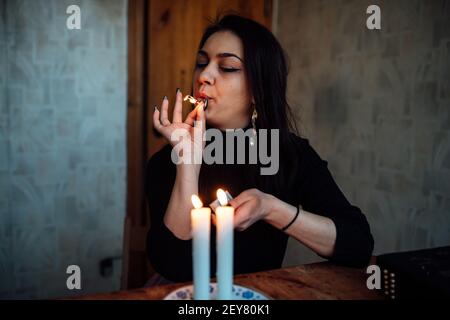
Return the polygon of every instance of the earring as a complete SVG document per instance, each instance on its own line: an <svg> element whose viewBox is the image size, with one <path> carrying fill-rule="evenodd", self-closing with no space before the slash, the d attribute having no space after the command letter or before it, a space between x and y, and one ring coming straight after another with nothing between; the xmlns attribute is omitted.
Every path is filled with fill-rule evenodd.
<svg viewBox="0 0 450 320"><path fill-rule="evenodd" d="M257 136L256 127L256 120L258 115L256 110L256 106L254 106L253 114L252 115L251 119L252 125L252 129L253 133L251 138L250 139L250 145L252 146L256 145Z"/></svg>

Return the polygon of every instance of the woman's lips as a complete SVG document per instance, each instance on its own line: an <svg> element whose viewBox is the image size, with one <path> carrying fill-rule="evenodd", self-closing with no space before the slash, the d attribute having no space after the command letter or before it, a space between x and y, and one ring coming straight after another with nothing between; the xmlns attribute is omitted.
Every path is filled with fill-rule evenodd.
<svg viewBox="0 0 450 320"><path fill-rule="evenodd" d="M203 110L205 110L207 109L209 104L210 104L210 100L213 99L207 95L203 93L200 93L195 96L195 98L198 100L203 100L204 104Z"/></svg>
<svg viewBox="0 0 450 320"><path fill-rule="evenodd" d="M211 97L204 93L199 93L194 97L197 99L208 99L208 100L212 99Z"/></svg>

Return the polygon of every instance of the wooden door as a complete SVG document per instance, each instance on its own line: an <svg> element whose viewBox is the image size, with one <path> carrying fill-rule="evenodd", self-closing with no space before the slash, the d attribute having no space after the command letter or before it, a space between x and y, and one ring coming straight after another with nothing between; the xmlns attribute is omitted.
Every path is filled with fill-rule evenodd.
<svg viewBox="0 0 450 320"><path fill-rule="evenodd" d="M124 231L124 248L122 278L122 289L141 287L153 272L147 262L145 251L145 238L149 225L147 207L144 190L144 172L146 160L166 144L165 140L155 135L152 124L152 111L154 105L160 105L164 94L173 102L176 88L181 88L184 94L189 93L192 85L192 76L198 44L204 30L209 23L208 19L213 19L220 13L233 12L253 19L270 28L272 16L272 0L129 0L128 65L128 147L128 177L127 212ZM186 108L184 116L190 111Z"/></svg>

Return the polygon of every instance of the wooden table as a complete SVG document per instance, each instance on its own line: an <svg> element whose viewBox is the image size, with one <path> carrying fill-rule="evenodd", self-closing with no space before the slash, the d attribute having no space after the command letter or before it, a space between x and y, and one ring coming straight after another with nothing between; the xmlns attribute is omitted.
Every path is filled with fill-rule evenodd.
<svg viewBox="0 0 450 320"><path fill-rule="evenodd" d="M274 299L297 300L306 299L310 300L323 299L362 299L366 300L381 299L385 299L380 291L367 289L366 285L366 281L368 277L364 269L357 269L338 266L332 264L328 262L321 263L311 264L235 276L235 284L244 286L255 289L265 294ZM108 293L74 297L71 299L96 300L159 300L163 298L172 291L180 287L190 284L191 283L178 283L168 285Z"/></svg>

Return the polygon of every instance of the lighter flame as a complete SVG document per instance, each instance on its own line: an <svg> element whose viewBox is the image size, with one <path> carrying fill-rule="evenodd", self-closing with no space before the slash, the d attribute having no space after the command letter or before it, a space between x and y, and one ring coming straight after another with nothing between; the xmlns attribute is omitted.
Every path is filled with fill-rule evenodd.
<svg viewBox="0 0 450 320"><path fill-rule="evenodd" d="M196 106L203 102L203 107L204 111L206 109L208 104L208 98L202 99L203 98L197 99L189 95L186 95L183 100L186 101L188 101L195 106Z"/></svg>
<svg viewBox="0 0 450 320"><path fill-rule="evenodd" d="M196 99L193 97L189 95L187 95L184 97L184 101L190 100L188 101L192 104L196 104L198 102L197 99Z"/></svg>
<svg viewBox="0 0 450 320"><path fill-rule="evenodd" d="M228 203L227 195L226 195L225 191L219 188L217 191L217 197L221 206L226 206Z"/></svg>
<svg viewBox="0 0 450 320"><path fill-rule="evenodd" d="M200 198L196 195L195 194L191 196L191 200L193 205L195 209L198 209L202 207L203 205L202 200L201 202Z"/></svg>

